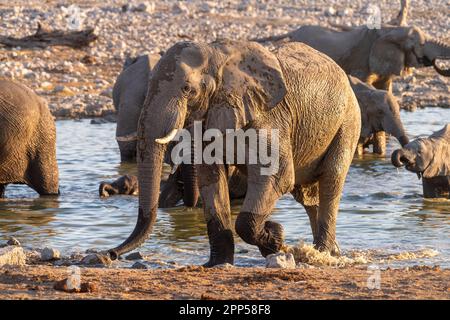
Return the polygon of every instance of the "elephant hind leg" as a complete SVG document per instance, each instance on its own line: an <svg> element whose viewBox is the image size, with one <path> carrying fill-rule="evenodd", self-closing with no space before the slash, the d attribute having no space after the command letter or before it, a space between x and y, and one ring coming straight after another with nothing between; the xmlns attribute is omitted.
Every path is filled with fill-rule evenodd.
<svg viewBox="0 0 450 320"><path fill-rule="evenodd" d="M341 197L347 173L351 163L357 142L352 136L352 130L345 130L341 127L333 141L324 159L319 180L319 209L317 229L317 240L315 245L318 250L323 251L328 251L332 254L339 255L339 247L336 241L336 223L339 207Z"/></svg>
<svg viewBox="0 0 450 320"><path fill-rule="evenodd" d="M305 186L301 185L296 185L293 191L291 192L296 201L303 205L308 215L310 222L311 229L313 237L313 243L316 244L318 236L318 227L319 205L319 187L318 182L310 185Z"/></svg>

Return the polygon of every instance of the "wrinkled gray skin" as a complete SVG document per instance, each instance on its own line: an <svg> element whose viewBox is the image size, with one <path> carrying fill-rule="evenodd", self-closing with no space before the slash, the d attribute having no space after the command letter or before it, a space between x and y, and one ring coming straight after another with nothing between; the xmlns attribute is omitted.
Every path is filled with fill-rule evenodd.
<svg viewBox="0 0 450 320"><path fill-rule="evenodd" d="M385 156L386 148L386 141L385 132L397 138L402 147L409 142L408 138L400 118L400 108L396 99L392 94L384 90L378 90L372 86L365 83L354 77L349 76L350 83L355 94L358 100L359 105L361 109L361 115L362 121L360 138L356 153L358 156L362 156L364 152L364 148L370 143L374 144L373 152Z"/></svg>
<svg viewBox="0 0 450 320"><path fill-rule="evenodd" d="M392 164L397 167L405 166L406 169L417 174L421 178L422 176L424 198L450 198L450 124L447 124L444 128L434 133L427 138L419 138L409 143L402 148L394 151L391 156Z"/></svg>
<svg viewBox="0 0 450 320"><path fill-rule="evenodd" d="M356 77L365 82L372 85L378 89L392 91L392 81L394 77L410 73L410 69L433 66L438 73L445 76L450 76L450 70L443 70L436 66L436 59L450 59L450 47L446 44L432 40L422 31L416 27L383 26L379 29L370 29L365 26L352 28L344 27L339 31L319 26L304 26L287 34L254 40L260 42L285 40L305 43L314 48L328 55L342 67L346 73Z"/></svg>
<svg viewBox="0 0 450 320"><path fill-rule="evenodd" d="M147 93L148 85L152 70L158 61L160 57L159 55L145 55L135 58L127 58L124 64L123 70L116 80L113 91L113 100L115 107L118 112L116 132L116 139L119 146L121 157L121 161L132 162L136 161L137 128L139 118ZM196 206L199 196L199 192L196 180L195 167L186 165L179 168L182 181L186 187L183 195L183 199L186 206L191 207ZM177 194L177 187L176 183L171 183L179 178L173 177L165 187L167 195ZM174 201L170 198L160 201L165 205L169 205ZM173 190L168 189L173 187Z"/></svg>
<svg viewBox="0 0 450 320"><path fill-rule="evenodd" d="M0 80L0 198L4 197L6 185L11 184L26 184L41 195L59 195L58 168L56 158L56 132L54 120L48 109L47 104L30 89L23 85L7 80Z"/></svg>
<svg viewBox="0 0 450 320"><path fill-rule="evenodd" d="M303 204L310 218L316 249L339 254L335 233L337 213L345 179L359 139L361 118L359 107L346 75L330 58L303 44L295 43L284 45L272 53L257 43L222 40L211 44L180 42L171 47L155 66L149 87L149 95L145 102L138 129L138 147L139 209L137 223L131 235L119 246L108 251L112 259L141 245L149 236L156 218L163 159L167 148L165 143L174 131L192 124L193 120L204 120L204 129L215 128L224 133L233 128L279 129L279 170L271 175L261 175L262 164L238 166L247 174L248 188L241 210L235 224L236 233L246 242L258 247L263 256L280 251L285 246L282 225L268 219L277 201L283 194L291 192L298 201ZM201 196L207 225L211 253L207 266L234 262L234 242L232 229L227 171L231 166L217 164L211 165L197 165Z"/></svg>
<svg viewBox="0 0 450 320"><path fill-rule="evenodd" d="M124 64L123 69L116 81L113 90L113 102L118 114L117 118L116 137L120 151L121 161L125 161L134 162L136 158L136 134L138 121L146 95L148 86L148 80L151 75L151 70L155 65L159 59L159 55L144 55L136 58L127 58Z"/></svg>

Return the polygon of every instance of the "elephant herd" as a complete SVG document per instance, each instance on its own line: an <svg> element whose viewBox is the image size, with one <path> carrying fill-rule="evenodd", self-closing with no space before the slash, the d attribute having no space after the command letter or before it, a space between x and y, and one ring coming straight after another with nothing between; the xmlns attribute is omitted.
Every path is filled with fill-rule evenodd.
<svg viewBox="0 0 450 320"><path fill-rule="evenodd" d="M185 206L196 206L200 198L204 212L210 247L208 266L234 262L234 231L247 243L257 246L263 256L285 250L283 226L269 219L275 205L282 195L289 193L304 207L310 221L314 244L317 249L338 255L340 250L336 240L336 219L346 176L354 156L362 157L366 147L373 143L373 152L385 155L388 135L396 138L402 147L392 153L392 164L416 173L422 178L425 197L450 197L450 123L427 138L420 138L410 142L400 119L400 107L391 90L393 78L409 73L410 69L431 66L441 75L449 76L449 70L442 70L437 65L436 60L450 58L450 46L431 40L419 29L412 27L384 26L379 30L362 27L334 30L316 26L305 26L288 34L250 41L222 39L211 43L177 42L162 55L142 56L127 60L113 90L113 101L118 113L116 136L122 161L138 162L138 177L126 175L111 183L101 182L99 196L106 197L116 194L139 194L139 206L137 222L132 234L120 245L107 251L112 260L140 246L149 236L155 223L158 207L174 207L182 199ZM5 185L13 183L27 184L41 195L59 195L55 143L56 136L54 122L43 100L26 87L8 80L0 80L0 197L4 196ZM200 120L203 132L212 128L225 137L230 129L268 132L275 129L278 135L278 168L270 174L260 174L267 164L260 162L229 163L221 160L211 164L188 161L176 167L170 155L176 144L173 139L183 128L190 128ZM234 198L243 198L242 206L234 224L231 217L230 200ZM162 181L163 162L174 167L166 182ZM262 44L268 41L274 42L274 49L269 49ZM250 141L246 141L245 150L251 149ZM209 144L203 141L203 149Z"/></svg>

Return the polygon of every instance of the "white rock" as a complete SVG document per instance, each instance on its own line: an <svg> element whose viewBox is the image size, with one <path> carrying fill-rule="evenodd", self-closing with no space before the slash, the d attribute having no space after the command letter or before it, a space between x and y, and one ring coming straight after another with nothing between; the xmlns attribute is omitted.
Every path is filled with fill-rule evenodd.
<svg viewBox="0 0 450 320"><path fill-rule="evenodd" d="M7 246L9 247L0 248L0 267L4 266L5 265L25 265L26 261L26 256L22 247L16 246Z"/></svg>
<svg viewBox="0 0 450 320"><path fill-rule="evenodd" d="M266 257L266 268L275 268L290 269L294 269L296 266L295 259L294 261L294 256L290 253L285 253L279 252L281 253L271 254Z"/></svg>
<svg viewBox="0 0 450 320"><path fill-rule="evenodd" d="M41 253L41 260L43 261L47 261L56 260L60 259L60 252L56 249L47 247L43 249Z"/></svg>
<svg viewBox="0 0 450 320"><path fill-rule="evenodd" d="M325 16L332 16L336 15L336 9L335 9L331 6L329 7L325 10Z"/></svg>

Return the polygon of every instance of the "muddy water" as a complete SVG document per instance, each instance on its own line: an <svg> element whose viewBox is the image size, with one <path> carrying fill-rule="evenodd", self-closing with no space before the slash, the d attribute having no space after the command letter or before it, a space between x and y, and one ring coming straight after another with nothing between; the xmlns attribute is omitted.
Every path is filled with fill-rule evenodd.
<svg viewBox="0 0 450 320"><path fill-rule="evenodd" d="M37 197L33 191L23 186L9 186L7 190L8 200L0 200L0 239L13 235L28 247L39 248L50 246L58 248L64 253L83 251L89 248L105 249L117 245L128 236L134 226L137 212L137 198L132 196L119 196L106 199L98 199L98 186L100 181L114 179L125 173L136 173L134 166L120 166L118 149L114 139L115 124L91 125L89 120L77 121L57 121L58 141L58 160L60 169L61 193L60 198L46 199ZM450 201L423 201L421 184L416 175L393 167L388 158L367 157L363 160L355 160L348 175L337 225L337 237L344 254L348 256L359 254L371 262L400 266L419 264L436 264L450 268ZM159 210L158 218L152 237L140 251L151 256L150 260L174 261L180 264L199 264L206 261L209 250L202 210L179 207L168 210ZM295 202L291 196L284 196L277 204L273 217L285 227L287 243L294 245L301 239L307 243L312 241L308 218L303 208ZM411 113L403 112L402 117L411 138L420 135L427 135L450 121L450 109L431 108ZM236 261L238 265L262 265L264 261L255 248L237 240ZM389 153L398 145L393 139L389 146ZM240 208L236 203L233 208L234 217Z"/></svg>

